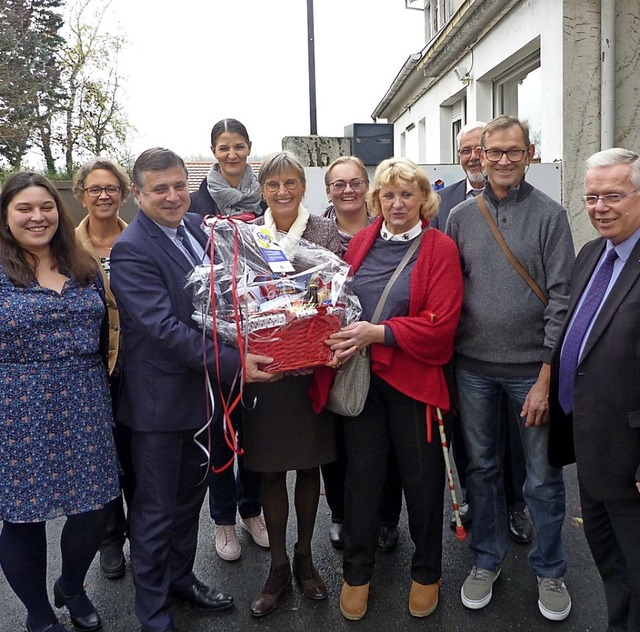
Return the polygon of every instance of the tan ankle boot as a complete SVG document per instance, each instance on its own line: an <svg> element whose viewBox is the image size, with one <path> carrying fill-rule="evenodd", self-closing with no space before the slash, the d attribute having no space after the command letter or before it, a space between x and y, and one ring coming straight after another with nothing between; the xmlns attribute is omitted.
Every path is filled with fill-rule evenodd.
<svg viewBox="0 0 640 632"><path fill-rule="evenodd" d="M345 581L342 588L340 600L340 607L342 615L349 620L359 620L363 618L367 610L368 604L368 599L370 583L360 586L351 586Z"/></svg>
<svg viewBox="0 0 640 632"><path fill-rule="evenodd" d="M409 598L409 610L411 615L415 617L425 617L431 614L437 607L439 599L439 592L441 581L429 585L425 585L412 581Z"/></svg>

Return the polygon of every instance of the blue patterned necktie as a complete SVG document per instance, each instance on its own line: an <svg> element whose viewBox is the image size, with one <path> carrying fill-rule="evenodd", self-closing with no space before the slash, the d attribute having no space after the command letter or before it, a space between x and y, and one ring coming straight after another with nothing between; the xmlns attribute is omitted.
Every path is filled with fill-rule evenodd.
<svg viewBox="0 0 640 632"><path fill-rule="evenodd" d="M593 281L565 337L560 360L559 385L559 401L564 412L568 415L573 409L573 401L575 374L578 363L580 351L585 334L602 301L611 278L617 254L614 247L606 255L604 260L594 276Z"/></svg>
<svg viewBox="0 0 640 632"><path fill-rule="evenodd" d="M190 255L192 260L191 263L196 264L200 263L200 259L194 249L187 234L185 227L181 223L177 228L177 234L181 242Z"/></svg>

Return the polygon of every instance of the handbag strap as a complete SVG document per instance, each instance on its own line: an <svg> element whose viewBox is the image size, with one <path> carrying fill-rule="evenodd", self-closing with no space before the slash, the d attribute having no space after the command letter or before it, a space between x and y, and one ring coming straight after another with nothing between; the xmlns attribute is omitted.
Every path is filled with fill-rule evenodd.
<svg viewBox="0 0 640 632"><path fill-rule="evenodd" d="M424 233L430 228L427 225L422 231L418 237L414 239L386 285L377 304L372 319L369 321L373 324L378 324L383 308L391 288L401 273L408 263L411 257L416 251L420 244Z"/></svg>
<svg viewBox="0 0 640 632"><path fill-rule="evenodd" d="M509 248L503 236L491 215L481 193L475 198L486 222L499 246L505 256L509 262L516 270L543 304L546 307L549 301L548 297L515 256Z"/></svg>

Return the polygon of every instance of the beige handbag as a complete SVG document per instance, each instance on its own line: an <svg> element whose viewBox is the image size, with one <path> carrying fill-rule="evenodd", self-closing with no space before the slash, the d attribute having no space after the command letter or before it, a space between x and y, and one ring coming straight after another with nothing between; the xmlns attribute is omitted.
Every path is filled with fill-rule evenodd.
<svg viewBox="0 0 640 632"><path fill-rule="evenodd" d="M326 406L327 409L337 414L348 417L358 416L363 410L369 390L370 380L370 361L369 346L358 352L342 366L337 371L331 388ZM377 324L388 295L391 288L419 246L427 226L413 242L398 265L383 291L371 320L371 324Z"/></svg>

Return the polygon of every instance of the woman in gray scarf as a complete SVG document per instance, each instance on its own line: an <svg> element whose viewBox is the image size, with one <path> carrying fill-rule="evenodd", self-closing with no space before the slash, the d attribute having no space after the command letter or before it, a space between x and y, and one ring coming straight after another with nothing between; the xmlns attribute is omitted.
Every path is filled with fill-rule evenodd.
<svg viewBox="0 0 640 632"><path fill-rule="evenodd" d="M201 184L198 191L191 194L192 201L190 211L204 215L218 215L239 217L248 221L263 214L267 204L263 201L257 180L247 160L251 151L251 143L245 126L236 119L228 118L219 121L213 126L211 134L211 149L217 161Z"/></svg>

